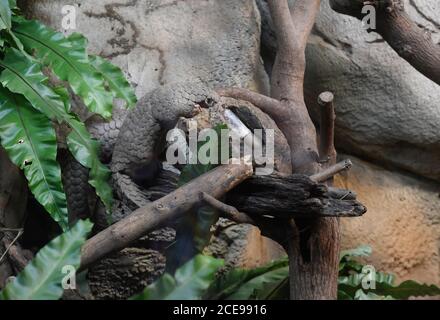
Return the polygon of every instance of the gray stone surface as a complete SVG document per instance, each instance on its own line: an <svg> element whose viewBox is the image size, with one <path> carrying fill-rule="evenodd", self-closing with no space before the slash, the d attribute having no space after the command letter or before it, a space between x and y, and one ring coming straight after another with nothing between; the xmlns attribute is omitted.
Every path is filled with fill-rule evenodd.
<svg viewBox="0 0 440 320"><path fill-rule="evenodd" d="M314 33L310 40L307 52L308 64L306 80L307 96L313 100L321 91L330 90L335 93L336 100L337 126L336 136L337 146L341 150L402 168L433 179L440 180L440 87L422 75L400 57L376 34L369 34L362 28L362 24L353 18L337 14L330 9L327 1L324 0ZM407 1L407 10L416 22L422 25L433 34L433 39L438 43L440 36L440 2L433 0Z"/></svg>
<svg viewBox="0 0 440 320"><path fill-rule="evenodd" d="M28 15L39 19L61 31L62 14L61 9L64 4L74 5L77 9L77 31L83 33L89 40L89 47L92 52L110 59L124 70L136 88L138 98L161 84L183 81L193 77L199 77L215 85L237 85L265 91L267 87L267 78L264 73L259 53L260 31L260 17L254 1L250 0L134 0L117 1L113 0L74 0L70 1L48 0L28 0L23 4Z"/></svg>
<svg viewBox="0 0 440 320"><path fill-rule="evenodd" d="M379 162L386 165L396 166L432 179L440 180L440 87L422 75L398 55L375 33L368 34L363 28L361 22L355 19L332 11L327 1L322 1L321 10L307 48L307 64L305 90L309 106L316 121L316 99L320 92L330 90L335 93L336 113L336 143L339 150ZM415 21L426 29L436 43L440 42L440 2L436 0L412 0L406 1L406 10ZM273 56L275 36L269 32L264 32L263 42L266 41L264 56L269 59ZM263 14L263 28L270 25L270 19ZM257 0L260 4L260 8L264 8L264 0Z"/></svg>

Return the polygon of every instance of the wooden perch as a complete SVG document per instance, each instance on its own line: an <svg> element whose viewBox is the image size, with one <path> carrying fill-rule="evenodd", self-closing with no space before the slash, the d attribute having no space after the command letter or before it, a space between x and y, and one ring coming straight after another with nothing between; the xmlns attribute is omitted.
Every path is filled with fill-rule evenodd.
<svg viewBox="0 0 440 320"><path fill-rule="evenodd" d="M111 252L123 249L132 242L163 225L167 221L174 220L188 212L196 205L200 203L200 193L204 192L215 198L220 197L252 175L253 169L251 165L247 164L242 161L242 164L236 165L231 164L220 166L209 172L195 179L171 193L153 202L147 206L138 209L128 216L114 224L108 228L100 232L86 242L82 249L80 269L84 269L94 262L104 257Z"/></svg>
<svg viewBox="0 0 440 320"><path fill-rule="evenodd" d="M334 96L331 92L324 92L319 95L318 102L320 109L320 139L319 150L320 162L324 164L333 165L336 161L336 151L334 145L334 135L335 119L336 117L333 104Z"/></svg>
<svg viewBox="0 0 440 320"><path fill-rule="evenodd" d="M284 176L275 175L265 176L254 176L245 181L236 188L227 194L226 203L236 208L237 212L246 212L249 217L253 219L257 216L272 216L278 219L322 217L357 217L362 215L366 212L366 208L352 197L348 198L333 198L332 196L343 194L350 195L350 191L337 189L337 192L333 191L331 193L326 185L315 182L305 175L296 175Z"/></svg>
<svg viewBox="0 0 440 320"><path fill-rule="evenodd" d="M329 167L326 169L315 174L309 177L314 181L318 182L322 182L326 181L334 176L339 173L350 169L352 165L352 162L348 159Z"/></svg>
<svg viewBox="0 0 440 320"><path fill-rule="evenodd" d="M367 3L374 5L376 9L376 29L368 31L378 32L396 52L416 69L430 79L440 85L440 46L434 43L430 36L420 27L413 21L405 11L403 1L401 0L372 0ZM362 0L330 0L331 7L337 12L355 17L359 19L363 19L362 8L366 1Z"/></svg>

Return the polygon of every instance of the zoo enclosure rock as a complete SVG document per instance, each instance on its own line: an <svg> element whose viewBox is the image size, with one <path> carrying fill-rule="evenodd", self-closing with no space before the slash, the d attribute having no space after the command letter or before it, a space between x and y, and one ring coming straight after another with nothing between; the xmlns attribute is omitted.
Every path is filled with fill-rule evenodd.
<svg viewBox="0 0 440 320"><path fill-rule="evenodd" d="M363 216L358 218L341 220L343 249L353 248L366 243L372 247L373 253L365 262L373 265L377 270L395 273L400 281L412 279L416 281L440 285L440 217L439 184L428 180L417 179L410 175L402 173L390 171L355 158L351 156L341 155L341 158L350 158L353 162L353 168L345 174L336 176L335 186L355 190L357 194L357 198L368 208L368 212Z"/></svg>
<svg viewBox="0 0 440 320"><path fill-rule="evenodd" d="M189 0L127 0L123 1L109 0L98 1L90 0L72 0L68 4L76 7L76 30L68 30L67 33L74 31L83 33L89 40L89 48L92 53L108 58L123 69L132 83L136 86L136 95L140 97L160 85L171 82L179 82L196 77L207 81L214 86L239 86L266 92L268 87L268 81L259 55L260 39L260 18L258 10L253 0L219 0L211 1ZM41 20L48 25L62 32L62 8L66 3L56 0L30 0L22 4L27 15Z"/></svg>

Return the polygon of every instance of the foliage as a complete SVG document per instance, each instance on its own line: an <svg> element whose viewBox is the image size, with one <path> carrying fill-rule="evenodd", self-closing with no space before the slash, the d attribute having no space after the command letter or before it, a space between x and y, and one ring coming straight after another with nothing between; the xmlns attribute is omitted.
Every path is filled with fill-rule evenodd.
<svg viewBox="0 0 440 320"><path fill-rule="evenodd" d="M15 279L6 286L0 294L0 300L58 300L63 295L62 279L67 275L63 273L63 266L73 266L76 270L80 264L80 249L92 227L92 222L80 220L68 231L54 239L39 251L35 257Z"/></svg>
<svg viewBox="0 0 440 320"><path fill-rule="evenodd" d="M153 284L149 286L140 294L131 298L134 300L196 300L200 299L205 291L214 280L217 270L223 265L223 261L208 256L198 255L186 263L177 270L174 277L167 273L165 274Z"/></svg>
<svg viewBox="0 0 440 320"><path fill-rule="evenodd" d="M371 266L366 266L356 261L354 258L359 257L365 257L371 255L371 248L367 246L362 246L356 249L341 252L340 269L338 283L338 295L340 299L370 300L399 299L407 299L412 296L429 296L440 295L440 288L434 285L420 284L411 280L405 281L395 286L395 276L389 273L375 272L375 288L363 288L362 283L372 279L368 273L363 271L371 269Z"/></svg>
<svg viewBox="0 0 440 320"><path fill-rule="evenodd" d="M280 298L280 293L284 291L285 285L288 278L288 261L286 257L277 261L271 263L265 266L253 269L245 269L239 268L233 269L225 274L218 277L211 285L204 297L208 299L219 300L238 300L257 299L259 300Z"/></svg>
<svg viewBox="0 0 440 320"><path fill-rule="evenodd" d="M265 266L253 269L244 269L238 268L225 272L219 272L216 278L210 278L209 288L198 294L197 299L202 295L203 299L222 300L284 300L289 298L289 275L287 258L283 258ZM341 252L340 269L338 284L338 299L345 300L382 300L405 299L414 296L429 296L440 295L440 288L434 285L420 284L411 280L395 285L395 277L391 273L375 272L375 288L366 289L362 287L363 280L367 280L368 273L363 272L365 267L371 268L371 266L365 266L354 259L369 256L372 252L370 246L361 246L358 248ZM175 288L175 282L170 275L166 275L148 288L148 295L141 299L159 299L171 288ZM184 266L195 263L193 259ZM213 274L218 268L211 267ZM187 278L191 278L188 271ZM209 258L212 262L215 258ZM198 255L197 259L203 256Z"/></svg>
<svg viewBox="0 0 440 320"><path fill-rule="evenodd" d="M66 199L62 185L59 164L55 161L57 152L57 141L54 134L53 123L65 123L71 130L67 138L67 145L74 158L84 166L90 169L90 183L106 207L110 209L112 202L112 191L108 182L110 172L99 160L99 143L90 136L85 126L71 110L69 96L66 88L54 85L53 81L49 81L48 74L58 78L58 82L70 87L75 94L79 96L90 111L108 119L112 113L113 98L125 99L127 107L132 107L137 101L132 89L120 69L100 57L87 55L87 39L79 34L75 33L67 37L49 28L37 21L27 20L20 16L15 1L0 0L0 92L2 100L0 118L2 132L0 136L2 146L6 149L11 160L25 171L31 190L37 199L65 231L67 227L67 218ZM17 114L12 114L13 109Z"/></svg>
<svg viewBox="0 0 440 320"><path fill-rule="evenodd" d="M44 115L40 112L33 109L29 102L19 95L15 95L0 87L0 138L5 149L9 155L13 163L22 169L29 182L29 186L31 190L35 195L37 199L63 228L67 228L67 212L66 199L60 177L61 173L60 167L56 161L56 136L55 131Z"/></svg>

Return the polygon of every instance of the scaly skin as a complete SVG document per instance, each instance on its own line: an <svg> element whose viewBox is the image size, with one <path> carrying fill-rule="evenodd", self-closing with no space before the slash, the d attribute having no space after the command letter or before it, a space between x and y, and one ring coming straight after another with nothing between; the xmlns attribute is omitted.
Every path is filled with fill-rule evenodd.
<svg viewBox="0 0 440 320"><path fill-rule="evenodd" d="M157 159L160 152L160 141L167 131L173 128L181 117L191 118L199 112L201 106L208 107L219 100L216 94L206 85L199 81L171 84L159 88L142 98L134 109L129 112L123 124L114 148L111 166L116 191L121 199L129 201L129 205L139 207L146 205L150 201L142 195L141 190L134 180L139 180L139 175L144 175L143 171L147 171L155 166L153 164ZM147 175L146 180L152 179L152 175Z"/></svg>
<svg viewBox="0 0 440 320"><path fill-rule="evenodd" d="M102 118L98 116L93 116L86 121L86 125L88 130L94 139L97 139L100 143L101 149L100 156L102 163L108 163L111 161L113 150L119 134L120 130L127 115L129 111L122 107L114 108L111 121L107 121Z"/></svg>
<svg viewBox="0 0 440 320"><path fill-rule="evenodd" d="M113 113L112 120L106 121L96 116L89 118L86 123L87 127L93 138L98 140L101 145L101 160L105 163L111 163L113 185L118 196L131 210L149 203L149 199L145 196L136 182L141 181L143 186L151 183L159 169L157 157L160 152L159 147L161 135L174 127L180 117L192 117L197 113L199 106L206 106L219 100L216 94L203 83L198 81L184 83L170 84L159 88L148 94L140 100L134 109L130 111L123 108L116 108ZM77 163L73 157L67 157L63 166L63 177L66 188L69 213L72 221L89 215L88 201L91 189L88 185L88 169Z"/></svg>
<svg viewBox="0 0 440 320"><path fill-rule="evenodd" d="M91 209L89 200L97 200L90 196L94 190L88 185L89 175L89 169L83 166L75 160L67 150L62 153L61 162L62 173L63 179L63 183L66 193L69 216L69 222L73 223L79 219L91 217L90 210ZM98 116L91 116L85 123L92 137L100 142L101 149L100 158L103 163L110 163L113 149L124 120L128 113L128 109L122 108L115 108L111 120L107 121Z"/></svg>

